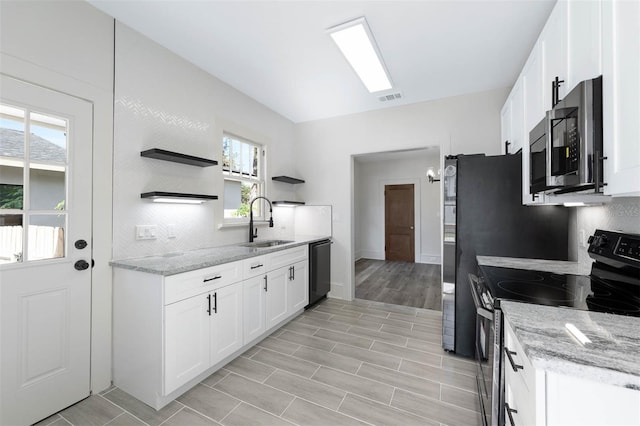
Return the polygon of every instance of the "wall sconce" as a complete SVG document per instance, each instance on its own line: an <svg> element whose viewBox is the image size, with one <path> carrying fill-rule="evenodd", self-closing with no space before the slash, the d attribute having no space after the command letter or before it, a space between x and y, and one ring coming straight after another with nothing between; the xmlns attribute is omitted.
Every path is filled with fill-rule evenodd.
<svg viewBox="0 0 640 426"><path fill-rule="evenodd" d="M440 182L440 179L435 179L436 174L433 168L434 167L429 167L426 173L426 175L429 181L429 183ZM439 169L437 175L440 176L440 171Z"/></svg>

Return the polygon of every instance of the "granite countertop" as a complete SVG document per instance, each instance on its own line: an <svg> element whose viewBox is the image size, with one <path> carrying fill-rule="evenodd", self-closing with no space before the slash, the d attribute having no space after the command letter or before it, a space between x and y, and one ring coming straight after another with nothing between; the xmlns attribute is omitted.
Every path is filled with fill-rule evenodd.
<svg viewBox="0 0 640 426"><path fill-rule="evenodd" d="M537 259L504 257L484 256L477 256L477 261L480 266L489 266L540 271L549 272L558 274L589 275L591 272L591 264L583 264L571 261L564 261Z"/></svg>
<svg viewBox="0 0 640 426"><path fill-rule="evenodd" d="M632 389L640 390L640 318L563 308L506 301L501 301L501 308L533 366L545 370ZM566 323L571 323L590 339L592 343L580 344L565 328Z"/></svg>
<svg viewBox="0 0 640 426"><path fill-rule="evenodd" d="M114 260L110 261L110 266L166 276L168 276L236 261L270 253L308 244L313 242L332 238L328 236L309 236L296 239L290 243L265 248L245 247L238 244L245 244L241 243L231 245L199 249L182 252L136 258Z"/></svg>

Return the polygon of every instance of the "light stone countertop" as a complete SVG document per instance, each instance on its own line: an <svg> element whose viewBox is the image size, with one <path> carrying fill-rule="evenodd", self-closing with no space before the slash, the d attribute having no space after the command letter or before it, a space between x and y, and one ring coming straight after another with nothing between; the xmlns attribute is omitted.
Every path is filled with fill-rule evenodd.
<svg viewBox="0 0 640 426"><path fill-rule="evenodd" d="M545 370L632 389L640 390L640 318L563 308L507 301L501 301L501 308L533 366ZM580 344L569 332L564 325L570 322L590 339L592 343Z"/></svg>
<svg viewBox="0 0 640 426"><path fill-rule="evenodd" d="M477 261L480 266L489 266L540 271L549 272L559 274L584 275L589 275L591 272L591 264L583 264L578 262L537 259L504 257L484 256L477 256Z"/></svg>
<svg viewBox="0 0 640 426"><path fill-rule="evenodd" d="M328 236L309 236L303 238L299 238L290 243L270 247L260 248L244 247L238 244L216 247L199 249L182 252L136 258L114 260L110 261L111 266L159 275L168 276L236 261L308 244L314 242L332 238Z"/></svg>

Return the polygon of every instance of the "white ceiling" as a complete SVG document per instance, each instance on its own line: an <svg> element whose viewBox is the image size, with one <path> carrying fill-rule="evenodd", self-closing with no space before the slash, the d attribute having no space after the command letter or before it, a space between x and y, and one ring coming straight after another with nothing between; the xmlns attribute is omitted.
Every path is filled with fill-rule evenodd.
<svg viewBox="0 0 640 426"><path fill-rule="evenodd" d="M508 0L318 1L274 1L87 0L93 5L294 122L301 122L511 86L523 65L556 0ZM384 102L368 92L327 34L325 29L361 16L365 16L377 42L395 87L403 95L402 99Z"/></svg>

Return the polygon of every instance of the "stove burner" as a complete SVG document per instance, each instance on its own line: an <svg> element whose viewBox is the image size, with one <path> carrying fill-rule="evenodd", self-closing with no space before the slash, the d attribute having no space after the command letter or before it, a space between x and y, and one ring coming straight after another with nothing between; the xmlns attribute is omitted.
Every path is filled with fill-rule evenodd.
<svg viewBox="0 0 640 426"><path fill-rule="evenodd" d="M544 277L540 273L536 271L525 270L496 267L491 269L491 274L500 280L504 279L508 280L519 281L526 281L531 282L544 281Z"/></svg>
<svg viewBox="0 0 640 426"><path fill-rule="evenodd" d="M640 316L640 306L621 300L612 299L610 298L603 298L591 295L586 297L586 303L590 310L602 312L614 313L622 315Z"/></svg>
<svg viewBox="0 0 640 426"><path fill-rule="evenodd" d="M519 300L527 302L548 305L565 305L572 306L576 301L576 295L570 290L563 285L556 285L538 282L533 283L521 281L516 281L506 280L498 282L498 287L507 293L516 296L514 300Z"/></svg>

